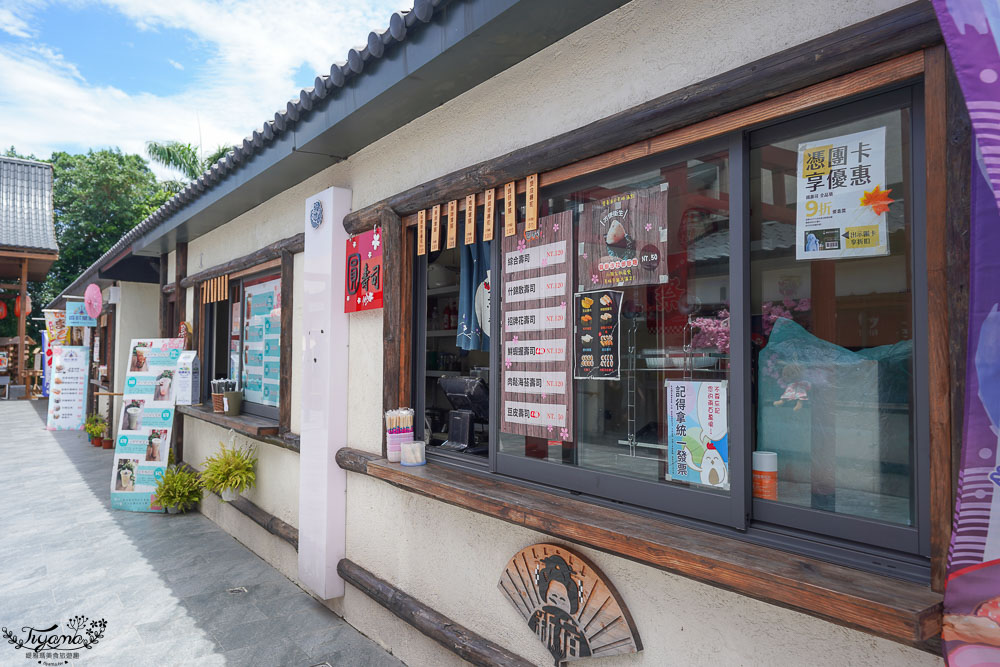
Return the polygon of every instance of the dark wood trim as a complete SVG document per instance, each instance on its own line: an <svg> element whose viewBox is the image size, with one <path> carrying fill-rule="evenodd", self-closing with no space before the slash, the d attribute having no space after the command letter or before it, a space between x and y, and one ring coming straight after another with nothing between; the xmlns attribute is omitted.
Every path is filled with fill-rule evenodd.
<svg viewBox="0 0 1000 667"><path fill-rule="evenodd" d="M297 528L277 517L267 512L246 498L240 496L236 500L226 503L246 516L273 535L285 541L298 551L299 533ZM199 471L185 462L180 465L190 471L201 473Z"/></svg>
<svg viewBox="0 0 1000 667"><path fill-rule="evenodd" d="M180 321L187 321L187 289L181 289L181 282L187 277L188 261L188 246L187 242L178 242L176 246L175 269L175 284L177 287L177 299L175 309L175 313L176 321L171 323L170 328L176 330ZM200 301L196 292L194 296L196 308ZM197 312L194 319L197 321ZM204 358L200 353L199 358ZM196 324L195 331L198 331Z"/></svg>
<svg viewBox="0 0 1000 667"><path fill-rule="evenodd" d="M425 466L407 468L360 450L342 448L336 455L337 464L347 470L378 478L402 489L579 544L853 628L926 649L925 642L941 632L941 595L922 585L892 579L655 519L593 504L512 483L496 476L457 469L432 462Z"/></svg>
<svg viewBox="0 0 1000 667"><path fill-rule="evenodd" d="M289 432L285 433L279 433L279 426L277 421L248 414L242 414L238 416L228 416L222 413L213 412L210 403L200 405L182 405L176 406L177 412L183 415L202 420L227 429L231 429L240 434L293 451L298 452L300 439L298 435Z"/></svg>
<svg viewBox="0 0 1000 667"><path fill-rule="evenodd" d="M178 290L176 283L169 283L162 286L161 290L163 294L168 296L172 294L175 294Z"/></svg>
<svg viewBox="0 0 1000 667"><path fill-rule="evenodd" d="M372 227L379 219L378 205L390 206L398 215L409 215L423 208L535 173L545 172L781 95L935 45L941 41L940 29L931 4L927 2L915 2L665 95L580 128L432 180L345 216L344 225L348 233L358 233Z"/></svg>
<svg viewBox="0 0 1000 667"><path fill-rule="evenodd" d="M447 617L348 559L342 559L337 566L338 574L353 586L401 619L471 664L489 667L496 665L519 667L532 667L532 663L483 637Z"/></svg>
<svg viewBox="0 0 1000 667"><path fill-rule="evenodd" d="M383 247L383 359L383 411L400 407L400 376L404 371L401 362L401 341L407 339L409 334L403 336L403 328L409 330L409 322L402 319L405 305L411 301L409 293L403 291L402 249L404 232L401 220L391 208L381 206L378 216ZM384 455L386 444L383 436L382 450Z"/></svg>
<svg viewBox="0 0 1000 667"><path fill-rule="evenodd" d="M188 288L209 279L251 268L268 261L279 259L284 251L294 254L304 251L304 233L300 233L293 236L277 241L254 252L186 277L179 283L181 288Z"/></svg>
<svg viewBox="0 0 1000 667"><path fill-rule="evenodd" d="M413 348L413 290L414 262L416 257L415 234L410 234L405 225L400 225L400 256L394 265L398 267L400 292L401 296L399 320L400 321L398 351L399 349L398 402L400 406L413 407L415 402L412 396Z"/></svg>
<svg viewBox="0 0 1000 667"><path fill-rule="evenodd" d="M170 323L167 321L168 317L168 307L169 297L165 290L167 286L168 254L160 254L159 271L159 314L160 338L166 338L170 336Z"/></svg>
<svg viewBox="0 0 1000 667"><path fill-rule="evenodd" d="M947 187L940 185L948 182L947 145L947 58L944 45L926 50L925 101L926 201L928 306L928 329L929 361L928 378L930 397L930 487L931 565L932 587L941 593L944 589L953 509L951 474L951 404L950 391L949 298L947 248Z"/></svg>
<svg viewBox="0 0 1000 667"><path fill-rule="evenodd" d="M280 295L281 301L280 322L279 381L279 433L286 433L290 430L291 420L292 367L293 335L293 297L294 275L294 255L286 249L281 252L280 263Z"/></svg>

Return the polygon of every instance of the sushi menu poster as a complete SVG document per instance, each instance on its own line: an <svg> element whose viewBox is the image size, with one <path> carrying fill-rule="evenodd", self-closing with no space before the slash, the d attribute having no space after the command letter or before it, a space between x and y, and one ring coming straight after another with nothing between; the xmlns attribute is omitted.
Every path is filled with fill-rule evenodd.
<svg viewBox="0 0 1000 667"><path fill-rule="evenodd" d="M502 408L503 414L501 428L503 432L564 442L572 442L570 335L571 262L569 257L572 226L572 211L566 211L541 218L536 229L529 231L519 228L517 234L502 239L503 272L502 313L503 319Z"/></svg>
<svg viewBox="0 0 1000 667"><path fill-rule="evenodd" d="M669 281L667 262L668 229L667 222L668 189L665 183L649 188L632 191L587 202L580 216L578 257L578 291L608 287L619 287L650 284L663 284Z"/></svg>
<svg viewBox="0 0 1000 667"><path fill-rule="evenodd" d="M620 379L620 323L623 292L619 291L602 290L598 291L578 293L574 296L575 354L575 379L593 379L616 380Z"/></svg>

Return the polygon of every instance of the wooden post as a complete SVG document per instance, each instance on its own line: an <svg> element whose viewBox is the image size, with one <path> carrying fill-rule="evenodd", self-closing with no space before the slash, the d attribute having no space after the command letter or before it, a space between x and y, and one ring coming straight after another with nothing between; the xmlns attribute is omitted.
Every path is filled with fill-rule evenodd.
<svg viewBox="0 0 1000 667"><path fill-rule="evenodd" d="M168 254L164 253L160 254L159 273L159 283L160 287L159 294L160 303L159 312L160 336L162 338L168 337L170 328L168 302L168 297L164 290L167 284Z"/></svg>
<svg viewBox="0 0 1000 667"><path fill-rule="evenodd" d="M187 276L188 260L188 246L187 242L178 242L176 245L175 278L176 292L176 306L175 310L176 322L170 323L169 328L175 330L167 333L175 334L177 325L181 321L189 321L186 310L186 289L182 289L180 283ZM198 299L196 294L195 300L197 304Z"/></svg>
<svg viewBox="0 0 1000 667"><path fill-rule="evenodd" d="M403 281L401 256L403 244L403 230L402 221L390 207L381 207L379 218L383 248L383 407L386 410L400 407L400 375L405 371L401 366L401 349L400 342L403 328L408 328L408 323L401 321L403 310L403 302L409 300L409 294L403 292ZM435 206L434 219L439 222L435 225L439 237L440 230L440 206ZM383 440L383 456L386 455L385 444Z"/></svg>
<svg viewBox="0 0 1000 667"><path fill-rule="evenodd" d="M21 265L20 288L20 315L18 319L18 369L19 381L25 385L25 397L28 398L30 390L27 383L25 350L26 322L28 316L27 299L28 259L22 259Z"/></svg>
<svg viewBox="0 0 1000 667"><path fill-rule="evenodd" d="M294 277L294 258L291 252L284 250L281 254L281 266L280 281L281 299L280 322L281 331L280 335L279 366L279 433L284 434L290 430L291 416L291 390L292 343L292 326L293 304L292 300ZM226 317L231 317L231 313L227 311Z"/></svg>

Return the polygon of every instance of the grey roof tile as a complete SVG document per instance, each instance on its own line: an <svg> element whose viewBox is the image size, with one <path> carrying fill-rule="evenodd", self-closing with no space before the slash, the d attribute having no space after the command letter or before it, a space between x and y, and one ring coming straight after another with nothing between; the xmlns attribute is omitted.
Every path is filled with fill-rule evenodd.
<svg viewBox="0 0 1000 667"><path fill-rule="evenodd" d="M58 251L53 220L52 187L52 168L49 164L32 161L0 157L0 246Z"/></svg>

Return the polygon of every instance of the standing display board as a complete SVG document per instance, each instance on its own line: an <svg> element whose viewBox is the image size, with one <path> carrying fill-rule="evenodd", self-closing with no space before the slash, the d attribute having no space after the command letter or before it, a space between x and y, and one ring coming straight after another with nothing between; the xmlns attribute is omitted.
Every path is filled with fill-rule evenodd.
<svg viewBox="0 0 1000 667"><path fill-rule="evenodd" d="M84 425L89 362L89 348L85 346L53 346L51 358L51 376L47 422L47 430L82 430Z"/></svg>
<svg viewBox="0 0 1000 667"><path fill-rule="evenodd" d="M602 288L667 283L669 279L667 267L667 230L668 184L664 184L587 202L580 216L578 257L579 271L578 291Z"/></svg>
<svg viewBox="0 0 1000 667"><path fill-rule="evenodd" d="M571 353L569 311L571 268L568 255L572 228L572 211L566 211L539 219L536 230L504 237L502 248L504 271L503 326L503 417L501 427L503 432L566 442L572 441Z"/></svg>
<svg viewBox="0 0 1000 667"><path fill-rule="evenodd" d="M877 129L804 143L798 146L796 216L796 260L828 259L885 255L889 253L887 221L891 190L885 190L885 127Z"/></svg>
<svg viewBox="0 0 1000 667"><path fill-rule="evenodd" d="M244 392L244 400L268 406L277 407L279 402L280 340L281 325L280 320L281 296L280 279L268 279L263 281L246 285L244 289L244 332L242 385Z"/></svg>
<svg viewBox="0 0 1000 667"><path fill-rule="evenodd" d="M111 508L131 511L154 512L163 511L154 494L156 485L166 469L175 413L175 384L178 360L184 345L184 338L132 340L123 394L123 407L118 423L111 489Z"/></svg>

